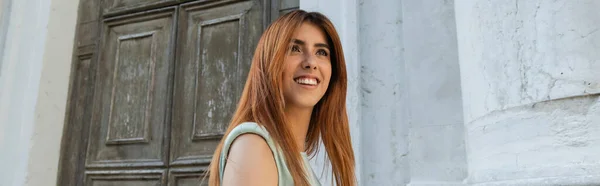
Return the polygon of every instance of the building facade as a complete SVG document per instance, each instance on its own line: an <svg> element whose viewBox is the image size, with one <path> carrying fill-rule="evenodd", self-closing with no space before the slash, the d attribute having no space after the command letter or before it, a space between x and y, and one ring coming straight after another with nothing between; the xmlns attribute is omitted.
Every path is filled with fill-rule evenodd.
<svg viewBox="0 0 600 186"><path fill-rule="evenodd" d="M281 13L297 8L324 13L333 21L342 39L349 77L347 105L356 157L359 185L463 186L522 185L600 185L600 34L600 1L592 0L523 1L443 0L420 1L400 0L367 1L363 0L347 0L251 1L222 5L223 9L205 8L201 2L159 1L144 8L128 9L128 1L112 0L97 1L35 0L1 0L0 6L0 152L2 185L44 185L82 183L65 181L71 175L89 184L96 181L127 180L133 181L148 180L167 184L174 180L183 180L177 185L186 185L186 178L195 179L202 171L202 159L169 159L188 152L152 148L148 151L166 154L158 158L159 164L130 162L138 171L120 169L127 164L101 154L101 150L112 151L92 141L105 129L91 121L86 125L86 118L101 118L89 104L100 105L105 101L89 102L84 88L89 78L100 83L105 76L88 75L97 73L95 65L104 68L103 55L110 57L110 36L124 42L131 37L113 36L107 30L128 31L129 20L154 20L154 14L168 33L184 33L190 23L209 27L213 22L193 22L194 14L200 18L214 16L209 20L242 19L262 13L269 16L258 18L266 22ZM332 183L322 156L317 156L312 163L325 185ZM164 49L178 52L164 58L187 55L186 51L177 51L178 40L167 35L169 47ZM89 159L68 156L85 146ZM242 18L222 14L243 9ZM210 138L199 134L194 142L207 143ZM240 39L251 43L253 36L245 36ZM96 12L86 12L92 7L101 8ZM183 126L164 131L186 130ZM78 162L69 169L65 162ZM96 87L96 95L107 95ZM117 132L117 136L137 135ZM113 145L122 145L115 136L114 141ZM134 37L145 38L131 30ZM177 99L165 100L177 104ZM77 143L83 137L90 140ZM203 148L187 144L189 148ZM110 160L108 164L97 163Z"/></svg>

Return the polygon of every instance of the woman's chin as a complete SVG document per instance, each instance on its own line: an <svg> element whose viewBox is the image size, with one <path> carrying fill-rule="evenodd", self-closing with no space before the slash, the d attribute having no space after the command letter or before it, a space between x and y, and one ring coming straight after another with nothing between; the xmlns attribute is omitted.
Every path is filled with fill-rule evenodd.
<svg viewBox="0 0 600 186"><path fill-rule="evenodd" d="M312 108L318 103L322 96L317 95L315 92L303 92L295 90L297 91L292 91L286 92L289 94L283 94L287 96L284 96L286 104L288 104L293 107L300 108Z"/></svg>
<svg viewBox="0 0 600 186"><path fill-rule="evenodd" d="M313 108L318 102L318 100L311 100L314 98L301 98L294 101L292 102L294 103L293 106L299 108Z"/></svg>

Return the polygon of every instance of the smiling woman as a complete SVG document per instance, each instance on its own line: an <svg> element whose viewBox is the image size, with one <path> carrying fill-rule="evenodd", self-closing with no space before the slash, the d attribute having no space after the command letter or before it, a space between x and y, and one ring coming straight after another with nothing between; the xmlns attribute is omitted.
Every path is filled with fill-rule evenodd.
<svg viewBox="0 0 600 186"><path fill-rule="evenodd" d="M308 162L308 156L314 155L318 150L319 142L323 142L336 184L342 186L351 186L356 185L354 156L351 142L346 109L346 95L347 83L346 68L339 36L330 20L319 13L298 10L289 13L276 20L263 34L256 49L246 84L234 115L224 137L215 151L209 172L209 182L210 186L227 185L320 185Z"/></svg>

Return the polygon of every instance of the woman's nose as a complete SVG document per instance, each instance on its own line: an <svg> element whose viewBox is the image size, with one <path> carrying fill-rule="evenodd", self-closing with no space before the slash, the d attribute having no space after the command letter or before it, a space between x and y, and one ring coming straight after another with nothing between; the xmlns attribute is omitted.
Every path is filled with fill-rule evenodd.
<svg viewBox="0 0 600 186"><path fill-rule="evenodd" d="M316 60L315 61L314 57L315 56L307 55L306 59L305 59L303 64L302 64L304 69L312 69L316 70L317 69Z"/></svg>

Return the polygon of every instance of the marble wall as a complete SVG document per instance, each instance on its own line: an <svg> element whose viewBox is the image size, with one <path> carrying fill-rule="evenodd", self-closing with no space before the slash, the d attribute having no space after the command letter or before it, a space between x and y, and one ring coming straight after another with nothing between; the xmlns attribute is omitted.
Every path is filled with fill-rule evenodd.
<svg viewBox="0 0 600 186"><path fill-rule="evenodd" d="M600 52L600 25L600 1L591 0L571 1L567 0L547 1L492 1L464 0L455 3L464 111L469 175L467 182L476 185L581 185L600 184L600 117Z"/></svg>

